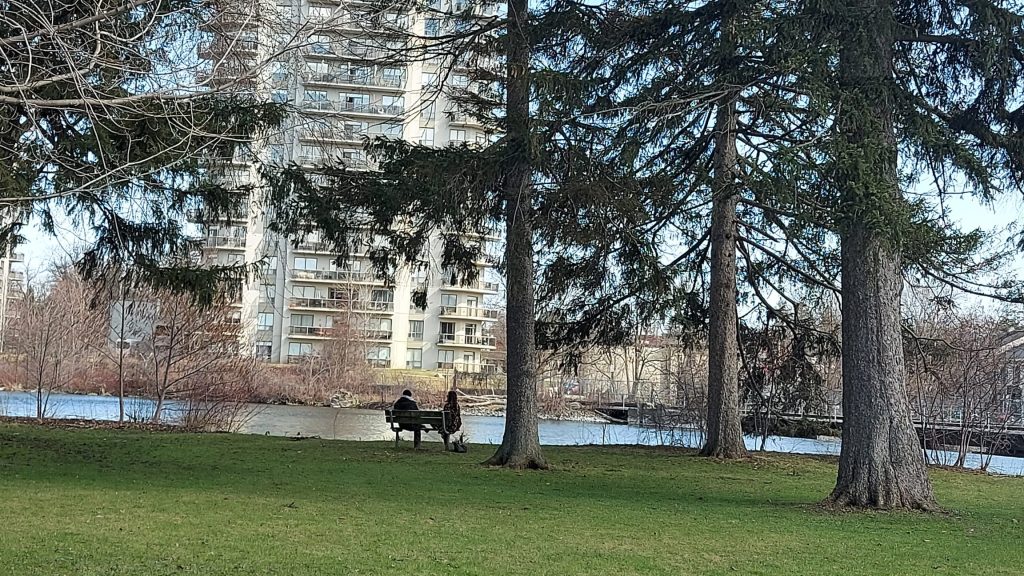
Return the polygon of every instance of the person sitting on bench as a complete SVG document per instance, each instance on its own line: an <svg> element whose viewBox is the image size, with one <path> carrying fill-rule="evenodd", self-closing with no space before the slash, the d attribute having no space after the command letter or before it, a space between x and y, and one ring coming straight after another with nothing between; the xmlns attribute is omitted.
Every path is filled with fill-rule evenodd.
<svg viewBox="0 0 1024 576"><path fill-rule="evenodd" d="M394 410L419 410L418 405L412 396L412 392L408 389L404 389L401 397L394 402L393 407ZM421 440L421 433L424 426L409 424L403 424L399 426L403 430L414 432L414 445L419 447Z"/></svg>

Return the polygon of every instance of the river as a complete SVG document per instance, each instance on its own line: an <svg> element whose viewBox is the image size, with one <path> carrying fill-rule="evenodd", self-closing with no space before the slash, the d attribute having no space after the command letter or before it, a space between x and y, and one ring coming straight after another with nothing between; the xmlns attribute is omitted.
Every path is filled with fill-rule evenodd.
<svg viewBox="0 0 1024 576"><path fill-rule="evenodd" d="M242 428L241 433L282 436L318 436L325 439L367 441L390 440L394 437L380 411L301 406L253 405L253 416ZM641 427L590 422L541 420L539 426L540 440L543 445L672 445L695 448L700 446L701 436L692 430L678 429L667 431ZM118 400L113 397L52 394L47 404L47 415L57 418L81 418L101 420L116 420L118 416ZM769 437L766 447L768 451L786 453L839 455L839 440L774 437ZM498 444L501 440L504 424L504 418L491 416L463 416L463 428L467 441L479 444ZM0 392L0 415L15 416L35 416L36 406L34 394L20 392ZM1000 474L1024 476L1024 458L994 456L988 471ZM152 412L153 401L140 398L128 398L126 402L126 411L130 418L143 419ZM968 457L968 467L977 468L981 462L981 456L973 454ZM746 437L747 447L753 451L759 444L759 438ZM933 458L951 461L948 454L932 453ZM440 441L436 434L426 434L427 441ZM175 409L172 402L170 413Z"/></svg>

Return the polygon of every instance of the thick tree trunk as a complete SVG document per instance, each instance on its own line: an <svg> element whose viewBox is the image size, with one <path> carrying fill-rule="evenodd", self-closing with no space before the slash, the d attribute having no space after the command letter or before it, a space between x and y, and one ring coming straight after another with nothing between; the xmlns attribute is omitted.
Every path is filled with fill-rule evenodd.
<svg viewBox="0 0 1024 576"><path fill-rule="evenodd" d="M900 312L902 280L900 247L889 228L899 221L892 216L903 204L897 176L897 148L893 122L892 73L892 50L895 28L889 0L860 0L846 4L840 61L841 85L845 99L840 118L840 167L844 198L840 233L842 247L842 349L844 426L837 485L827 501L830 505L875 508L932 509L936 507L919 441L911 420L905 381Z"/></svg>
<svg viewBox="0 0 1024 576"><path fill-rule="evenodd" d="M506 136L509 149L505 188L507 295L507 401L503 441L487 464L517 468L547 468L540 446L537 417L537 375L535 341L535 281L532 218L533 213L529 113L530 80L529 76L530 44L522 27L526 20L528 0L509 0L508 5L507 121Z"/></svg>
<svg viewBox="0 0 1024 576"><path fill-rule="evenodd" d="M737 224L736 212L738 196L736 177L737 162L736 131L737 125L735 95L729 95L728 101L719 106L716 115L712 216L711 221L711 285L710 290L707 431L706 441L701 451L701 455L722 458L739 458L747 455L741 425L738 372L736 258Z"/></svg>

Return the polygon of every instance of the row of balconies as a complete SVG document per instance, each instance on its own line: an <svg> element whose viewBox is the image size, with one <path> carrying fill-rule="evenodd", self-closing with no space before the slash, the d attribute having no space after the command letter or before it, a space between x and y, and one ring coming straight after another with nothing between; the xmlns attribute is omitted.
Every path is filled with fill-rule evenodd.
<svg viewBox="0 0 1024 576"><path fill-rule="evenodd" d="M486 347L493 348L496 344L496 338L492 336L445 334L439 334L436 343L440 346ZM290 336L319 338L330 338L334 336L334 331L332 327L312 326L293 326L288 326L288 332ZM394 333L389 330L371 330L361 331L362 340L391 341ZM417 339L411 333L408 340L415 341L422 341L422 336Z"/></svg>
<svg viewBox="0 0 1024 576"><path fill-rule="evenodd" d="M291 298L288 304L293 308L306 308L345 311L352 311L382 313L392 313L394 310L394 302L375 301L323 298Z"/></svg>
<svg viewBox="0 0 1024 576"><path fill-rule="evenodd" d="M463 372L467 373L490 374L498 373L498 367L492 364L479 363L461 362L437 362L435 369L439 370ZM370 366L378 368L391 368L391 359L368 358L366 361ZM312 357L316 357L315 353L311 354L289 355L286 361L291 364L298 364L307 361ZM406 361L406 369L423 369L422 365L422 361Z"/></svg>
<svg viewBox="0 0 1024 576"><path fill-rule="evenodd" d="M314 84L346 86L368 86L392 89L399 89L405 86L406 75L390 75L367 73L349 73L339 70L338 71L316 72L308 72L303 75L303 81L307 84ZM323 101L313 100L303 101L303 107L307 109L324 109L317 106Z"/></svg>
<svg viewBox="0 0 1024 576"><path fill-rule="evenodd" d="M447 334L441 333L438 338L437 344L442 345L456 345L494 347L496 343L496 338L492 336L470 335Z"/></svg>

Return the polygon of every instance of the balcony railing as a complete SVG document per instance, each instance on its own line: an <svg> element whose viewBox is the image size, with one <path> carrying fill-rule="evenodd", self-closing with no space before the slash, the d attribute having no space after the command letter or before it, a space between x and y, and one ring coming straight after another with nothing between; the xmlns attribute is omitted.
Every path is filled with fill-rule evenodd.
<svg viewBox="0 0 1024 576"><path fill-rule="evenodd" d="M489 364L461 362L438 362L436 367L440 370L453 370L461 372L474 373L497 373L497 367Z"/></svg>
<svg viewBox="0 0 1024 576"><path fill-rule="evenodd" d="M391 341L393 333L389 330L374 330L370 329L364 331L364 338L368 340L378 340Z"/></svg>
<svg viewBox="0 0 1024 576"><path fill-rule="evenodd" d="M497 292L499 289L499 284L495 282L491 282L479 280L468 284L464 284L456 280L454 282L449 278L445 278L442 283L443 286L459 289L476 291Z"/></svg>
<svg viewBox="0 0 1024 576"><path fill-rule="evenodd" d="M246 243L246 237L233 237L213 236L209 236L205 238L207 246L215 248L219 247L236 248L244 248Z"/></svg>
<svg viewBox="0 0 1024 576"><path fill-rule="evenodd" d="M300 280L318 280L344 282L375 283L376 281L373 271L315 270L309 270L293 269L291 275L293 279Z"/></svg>
<svg viewBox="0 0 1024 576"><path fill-rule="evenodd" d="M307 83L353 85L389 88L401 88L405 83L405 76L382 75L372 74L356 74L341 72L327 72L307 73L304 78ZM310 101L314 102L325 102L323 101Z"/></svg>
<svg viewBox="0 0 1024 576"><path fill-rule="evenodd" d="M477 318L490 319L498 319L498 310L476 307L467 307L441 306L440 313L441 316L451 316Z"/></svg>
<svg viewBox="0 0 1024 576"><path fill-rule="evenodd" d="M342 310L347 309L350 305L350 301L342 299L318 298L291 298L289 301L289 306L295 308L306 308L323 309Z"/></svg>
<svg viewBox="0 0 1024 576"><path fill-rule="evenodd" d="M465 335L444 334L440 334L438 338L438 344L445 345L485 346L491 347L495 346L496 339L491 336Z"/></svg>
<svg viewBox="0 0 1024 576"><path fill-rule="evenodd" d="M332 335L334 329L326 327L302 326L289 326L289 335L305 336L328 337Z"/></svg>
<svg viewBox="0 0 1024 576"><path fill-rule="evenodd" d="M404 114L405 110L404 104L384 104L379 102L359 101L352 102L346 101L324 100L304 100L302 104L303 108L310 110L345 112L380 115L387 116L398 116Z"/></svg>

